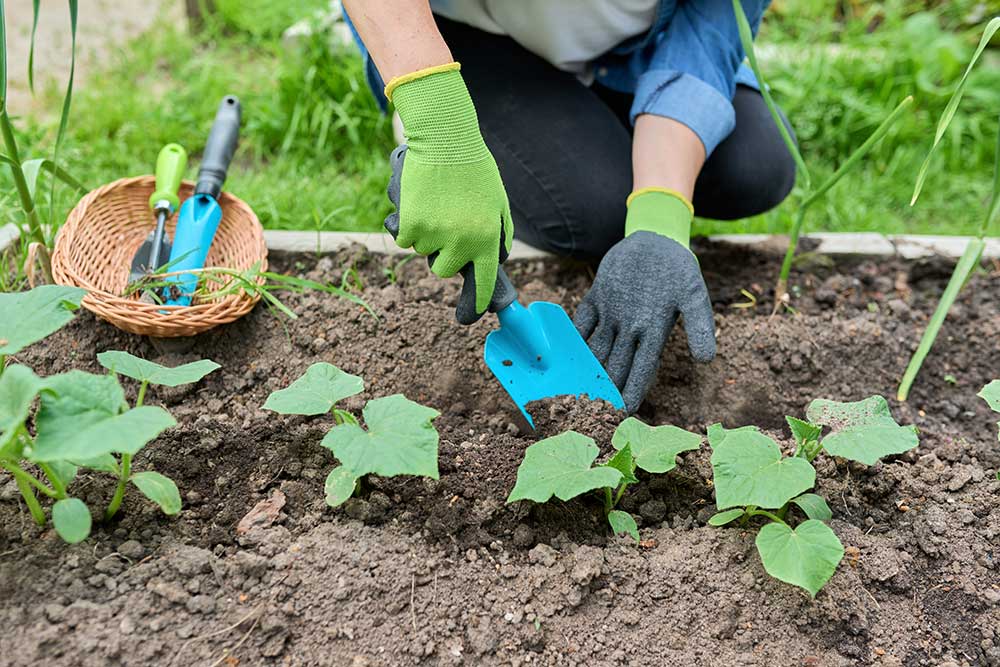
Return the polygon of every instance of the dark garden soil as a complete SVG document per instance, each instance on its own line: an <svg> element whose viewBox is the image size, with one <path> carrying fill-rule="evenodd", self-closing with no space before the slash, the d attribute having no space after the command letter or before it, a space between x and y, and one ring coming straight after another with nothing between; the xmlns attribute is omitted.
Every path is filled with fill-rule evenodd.
<svg viewBox="0 0 1000 667"><path fill-rule="evenodd" d="M464 329L451 318L458 283L432 278L421 261L408 262L393 285L383 270L398 261L353 250L332 257L273 257L277 269L335 282L353 263L379 322L348 301L322 293L287 298L300 319L281 322L261 307L239 322L202 336L185 353L160 351L150 341L119 332L88 313L18 358L43 375L75 368L99 371L95 353L120 348L167 364L208 357L223 367L192 388L151 389L147 400L165 405L180 423L137 456L136 469L154 468L176 479L185 501L181 515L168 519L132 490L118 519L75 547L33 524L10 479L0 479L0 658L4 665L626 665L1000 665L1000 453L996 417L974 393L1000 373L1000 283L996 266L985 266L959 300L906 405L890 401L897 420L920 426L920 448L867 469L820 457L818 489L834 510L833 528L848 550L840 569L816 599L766 576L754 548L755 530L708 527L713 505L708 447L683 455L672 473L644 478L622 501L641 523L642 546L608 535L597 499L505 506L523 450L534 441L481 362L482 341L495 319ZM815 259L794 273L795 311L770 319L767 288L777 271L778 256L704 244L698 250L715 303L720 355L709 366L691 363L680 332L665 351L663 369L639 417L703 432L710 423L757 424L788 444L783 415L801 415L813 397L857 400L876 393L890 397L952 267L946 260ZM399 392L439 410L441 480L370 478L359 496L335 511L324 504L322 482L335 461L319 444L330 418L279 417L259 409L270 391L283 387L320 359L365 377L367 391L345 405L356 413L368 398ZM536 261L510 267L524 301L549 299L574 309L590 280L587 268ZM605 454L619 415L555 400L538 415L548 433L571 427L595 437ZM110 479L84 475L77 491L97 507L112 495ZM246 532L236 526L257 505L261 518ZM744 309L741 288L758 293L760 305Z"/></svg>

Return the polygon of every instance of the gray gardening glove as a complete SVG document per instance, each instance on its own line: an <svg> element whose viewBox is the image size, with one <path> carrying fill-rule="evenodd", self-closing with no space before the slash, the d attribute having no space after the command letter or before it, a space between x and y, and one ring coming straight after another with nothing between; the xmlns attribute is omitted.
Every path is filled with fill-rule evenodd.
<svg viewBox="0 0 1000 667"><path fill-rule="evenodd" d="M395 239L399 232L399 217L401 181L407 145L396 146L389 159L392 172L387 188L387 196L396 209L385 218L384 227ZM460 272L464 280L463 285L456 308L456 319L460 324L469 325L479 320L486 311L478 312L476 308L476 286L473 265L469 262ZM504 308L516 299L516 292L502 268L497 269L496 284L487 311L496 313ZM499 260L501 264L508 258L505 231L501 228L500 256ZM433 252L428 258L428 265L432 266L438 254Z"/></svg>
<svg viewBox="0 0 1000 667"><path fill-rule="evenodd" d="M706 362L713 360L716 351L715 330L711 301L696 258L691 251L673 239L648 231L636 231L612 247L600 264L593 286L576 310L574 321L580 333L621 391L629 414L636 411L654 380L660 364L662 350L679 315L683 315L691 355L695 361Z"/></svg>

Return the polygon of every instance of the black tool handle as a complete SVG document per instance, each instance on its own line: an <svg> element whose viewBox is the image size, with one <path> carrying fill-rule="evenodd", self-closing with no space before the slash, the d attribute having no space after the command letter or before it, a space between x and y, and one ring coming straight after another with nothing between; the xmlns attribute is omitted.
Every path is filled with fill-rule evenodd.
<svg viewBox="0 0 1000 667"><path fill-rule="evenodd" d="M227 175L228 169L237 146L241 119L241 106L238 98L232 95L226 95L220 104L206 144L199 171L195 194L207 194L214 199L218 198Z"/></svg>

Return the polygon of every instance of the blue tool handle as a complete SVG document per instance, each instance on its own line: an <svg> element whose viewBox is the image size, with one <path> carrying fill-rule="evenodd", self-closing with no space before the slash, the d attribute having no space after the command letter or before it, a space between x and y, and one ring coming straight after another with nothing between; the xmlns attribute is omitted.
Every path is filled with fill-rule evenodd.
<svg viewBox="0 0 1000 667"><path fill-rule="evenodd" d="M222 217L222 211L215 199L206 194L196 194L185 201L181 206L167 270L173 272L204 268L209 249ZM191 304L191 296L197 287L198 279L196 274L186 273L164 279L171 284L163 288L166 305L187 306Z"/></svg>
<svg viewBox="0 0 1000 667"><path fill-rule="evenodd" d="M232 95L227 95L221 101L204 150L195 190L195 194L205 194L215 199L219 197L233 156L237 147L241 117L241 106L238 98Z"/></svg>

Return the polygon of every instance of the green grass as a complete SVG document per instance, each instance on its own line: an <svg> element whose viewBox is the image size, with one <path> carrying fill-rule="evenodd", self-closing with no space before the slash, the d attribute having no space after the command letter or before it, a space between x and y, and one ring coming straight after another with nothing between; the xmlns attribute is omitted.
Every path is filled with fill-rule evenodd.
<svg viewBox="0 0 1000 667"><path fill-rule="evenodd" d="M167 22L123 48L107 66L78 87L61 158L69 170L91 188L123 176L150 173L160 146L176 140L191 152L189 179L196 175L199 154L220 97L231 92L242 97L245 119L241 145L226 187L252 204L266 228L343 230L378 229L389 208L384 192L392 141L390 123L379 114L364 84L360 63L352 48L330 49L327 35L308 40L301 48L287 49L280 42L281 31L293 20L327 4L325 0L270 1L218 0L221 15L197 39ZM815 182L823 181L908 93L916 102L864 164L810 211L806 231L879 231L889 233L974 234L989 194L993 145L1000 102L1000 65L996 48L975 72L949 140L935 160L924 196L915 209L908 206L914 179L933 135L933 128L987 18L972 15L979 2L947 2L933 13L917 12L925 2L853 3L876 7L851 18L840 17L822 0L777 0L758 41L775 96L792 121ZM725 223L699 221L696 233L785 232L790 225L790 205L752 220ZM54 110L51 118L15 120L25 156L38 157L52 148L57 120ZM16 219L7 172L0 174L0 223ZM76 199L64 188L58 187L53 217L61 219ZM42 91L48 109L58 110L58 90Z"/></svg>

